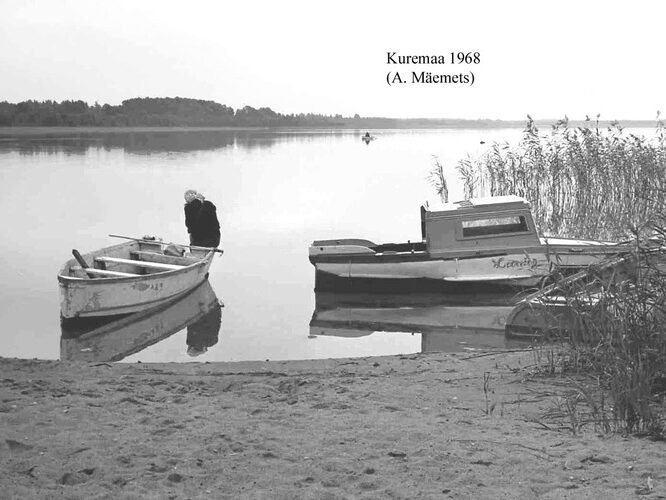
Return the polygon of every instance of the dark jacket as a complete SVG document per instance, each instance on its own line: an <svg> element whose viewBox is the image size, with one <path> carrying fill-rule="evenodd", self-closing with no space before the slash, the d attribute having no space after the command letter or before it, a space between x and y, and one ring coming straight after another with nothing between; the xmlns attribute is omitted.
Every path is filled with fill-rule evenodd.
<svg viewBox="0 0 666 500"><path fill-rule="evenodd" d="M199 246L207 246L218 247L220 239L220 228L216 213L216 208L214 204L207 200L202 201L196 198L192 202L185 204L185 222L190 238L191 244Z"/></svg>

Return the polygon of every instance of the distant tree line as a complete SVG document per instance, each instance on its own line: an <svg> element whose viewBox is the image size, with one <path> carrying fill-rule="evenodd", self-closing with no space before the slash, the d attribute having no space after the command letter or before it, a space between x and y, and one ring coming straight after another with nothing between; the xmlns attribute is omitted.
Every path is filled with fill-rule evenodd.
<svg viewBox="0 0 666 500"><path fill-rule="evenodd" d="M0 126L19 127L39 126L56 127L60 126L71 127L251 127L276 127L379 128L491 128L522 127L524 120L464 119L444 118L440 119L420 118L401 119L378 117L361 117L357 114L352 117L344 117L340 114L326 115L309 113L291 114L278 113L267 107L255 108L248 106L235 110L228 106L213 101L176 97L172 98L134 98L125 100L118 106L95 103L91 105L81 100L43 101L30 100L17 103L0 102ZM654 122L624 121L624 126L652 126ZM535 122L542 126L555 124L556 120L540 120Z"/></svg>
<svg viewBox="0 0 666 500"><path fill-rule="evenodd" d="M331 116L314 114L284 114L278 113L267 107L255 108L248 106L235 110L228 106L211 101L176 97L174 98L135 98L126 100L117 106L96 104L92 105L80 100L66 100L61 102L29 100L17 103L0 102L0 126L128 126L194 126L198 127L215 126L267 127L276 126L324 126L328 127L345 126L345 119L340 115Z"/></svg>

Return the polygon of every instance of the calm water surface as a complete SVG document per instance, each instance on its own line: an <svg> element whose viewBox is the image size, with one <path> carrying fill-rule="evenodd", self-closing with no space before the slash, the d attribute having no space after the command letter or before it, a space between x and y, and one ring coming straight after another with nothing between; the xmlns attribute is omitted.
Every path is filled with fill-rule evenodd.
<svg viewBox="0 0 666 500"><path fill-rule="evenodd" d="M214 259L209 279L213 292L224 304L216 343L196 359L188 356L186 321L173 321L174 311L167 311L140 327L155 334L154 340L131 330L123 332L140 344L163 339L147 347L116 346L129 362L264 360L303 359L411 353L432 350L456 350L475 345L504 346L502 323L507 310L478 304L451 308L439 303L382 303L362 297L350 302L329 297L314 297L314 271L306 255L312 239L363 237L378 242L420 240L419 205L434 196L434 189L426 180L436 154L447 169L451 199L460 199L463 192L453 168L459 159L481 152L481 141L517 140L521 130L490 130L423 130L373 131L378 138L367 145L360 140L361 131L153 132L67 135L63 133L15 138L0 133L0 177L3 192L0 204L3 232L0 244L0 261L5 279L0 291L0 355L9 357L59 359L62 353L57 272L75 248L83 252L120 242L109 237L110 233L133 236L154 235L176 243L188 241L183 218L183 191L190 187L201 191L218 206L224 255ZM79 348L81 352L94 356L95 345Z"/></svg>

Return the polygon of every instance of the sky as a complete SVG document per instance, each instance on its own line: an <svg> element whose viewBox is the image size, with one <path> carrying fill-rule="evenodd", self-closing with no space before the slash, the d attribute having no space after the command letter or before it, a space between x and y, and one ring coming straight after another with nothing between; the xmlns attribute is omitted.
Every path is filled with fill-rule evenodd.
<svg viewBox="0 0 666 500"><path fill-rule="evenodd" d="M603 119L654 119L658 110L666 112L666 64L662 61L666 39L666 3L655 1L520 1L514 0L418 1L337 0L333 2L280 0L205 1L141 0L0 0L0 101L81 99L89 103L116 104L133 97L184 97L211 100L239 109L244 106L267 107L282 113L311 113L411 118L524 119L527 114L537 119L568 117L575 120L600 114ZM433 65L415 64L388 64L388 53L399 55L437 55L478 54L478 63ZM464 75L474 83L411 83L412 72L439 75ZM396 70L405 83L386 83L395 79Z"/></svg>

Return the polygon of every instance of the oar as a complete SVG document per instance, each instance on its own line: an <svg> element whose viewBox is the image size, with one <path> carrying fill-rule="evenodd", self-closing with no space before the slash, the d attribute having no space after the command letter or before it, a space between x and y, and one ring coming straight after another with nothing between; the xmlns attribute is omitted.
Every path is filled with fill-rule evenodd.
<svg viewBox="0 0 666 500"><path fill-rule="evenodd" d="M72 253L75 258L79 264L84 270L88 268L89 267L85 260L81 255L76 249L72 249ZM91 278L95 278L95 275L91 273L86 272L87 276Z"/></svg>
<svg viewBox="0 0 666 500"><path fill-rule="evenodd" d="M222 254L223 250L217 248L211 247L206 247L190 245L170 243L165 242L156 240L148 240L139 238L135 238L126 236L109 234L109 238L110 237L125 239L131 240L139 242L166 245L173 244L178 246L182 246L197 250L207 250L216 252Z"/></svg>

